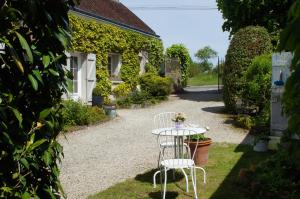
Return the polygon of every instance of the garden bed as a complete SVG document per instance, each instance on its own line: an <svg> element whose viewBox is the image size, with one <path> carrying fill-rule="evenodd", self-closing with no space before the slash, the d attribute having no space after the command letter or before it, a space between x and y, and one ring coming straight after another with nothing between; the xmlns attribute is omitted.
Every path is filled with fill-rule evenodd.
<svg viewBox="0 0 300 199"><path fill-rule="evenodd" d="M66 132L70 132L80 130L86 128L87 126L96 125L105 122L109 120L109 117L106 116L102 108L94 106L91 106L85 105L79 102L76 102L71 100L67 100L63 102L63 104L62 113L64 122L63 131Z"/></svg>

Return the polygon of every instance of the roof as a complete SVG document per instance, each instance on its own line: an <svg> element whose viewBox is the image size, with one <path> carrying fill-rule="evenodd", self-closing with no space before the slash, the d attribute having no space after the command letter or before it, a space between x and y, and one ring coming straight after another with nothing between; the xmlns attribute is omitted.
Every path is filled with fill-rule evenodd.
<svg viewBox="0 0 300 199"><path fill-rule="evenodd" d="M81 0L79 5L73 8L74 11L89 17L95 18L109 23L139 32L148 35L159 37L151 28L119 1L117 0Z"/></svg>

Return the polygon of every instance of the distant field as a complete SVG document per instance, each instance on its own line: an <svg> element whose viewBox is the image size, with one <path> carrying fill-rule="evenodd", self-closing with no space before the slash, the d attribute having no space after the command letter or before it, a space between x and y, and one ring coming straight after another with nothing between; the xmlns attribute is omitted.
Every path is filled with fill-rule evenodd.
<svg viewBox="0 0 300 199"><path fill-rule="evenodd" d="M189 79L188 81L188 85L192 86L196 86L211 85L217 85L218 83L218 78L217 74L200 74L196 76ZM221 83L221 77L220 79L220 85Z"/></svg>

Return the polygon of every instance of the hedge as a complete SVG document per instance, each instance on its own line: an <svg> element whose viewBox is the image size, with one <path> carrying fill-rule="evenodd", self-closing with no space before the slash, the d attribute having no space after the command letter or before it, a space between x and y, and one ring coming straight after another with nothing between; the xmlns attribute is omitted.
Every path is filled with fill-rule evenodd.
<svg viewBox="0 0 300 199"><path fill-rule="evenodd" d="M223 85L224 83L223 92L223 97L226 109L230 112L236 112L236 105L237 101L240 97L240 94L242 86L242 78L243 74L251 63L253 58L259 55L270 53L272 52L272 46L270 37L266 29L262 27L254 26L251 26L241 29L234 35L227 52L225 63L223 79Z"/></svg>

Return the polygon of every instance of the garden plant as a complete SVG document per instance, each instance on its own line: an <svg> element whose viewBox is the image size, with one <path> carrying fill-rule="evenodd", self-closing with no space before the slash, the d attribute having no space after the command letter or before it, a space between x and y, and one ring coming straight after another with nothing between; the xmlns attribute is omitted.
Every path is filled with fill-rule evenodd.
<svg viewBox="0 0 300 199"><path fill-rule="evenodd" d="M224 84L223 92L223 97L225 105L227 111L235 113L237 112L237 102L241 96L242 80L243 74L247 69L251 63L253 58L260 55L272 52L272 46L270 37L266 29L261 27L251 26L252 27L247 27L240 30L234 35L230 43L230 45L226 55L226 59L223 74L223 86Z"/></svg>
<svg viewBox="0 0 300 199"><path fill-rule="evenodd" d="M63 66L65 62L65 50L70 47L71 33L67 14L70 7L74 5L74 0L43 0L20 1L6 0L0 0L0 43L5 45L4 50L0 52L0 148L0 198L59 198L64 195L59 179L59 169L58 164L62 156L62 146L55 140L62 128L61 101L62 94L67 86L67 80Z"/></svg>

